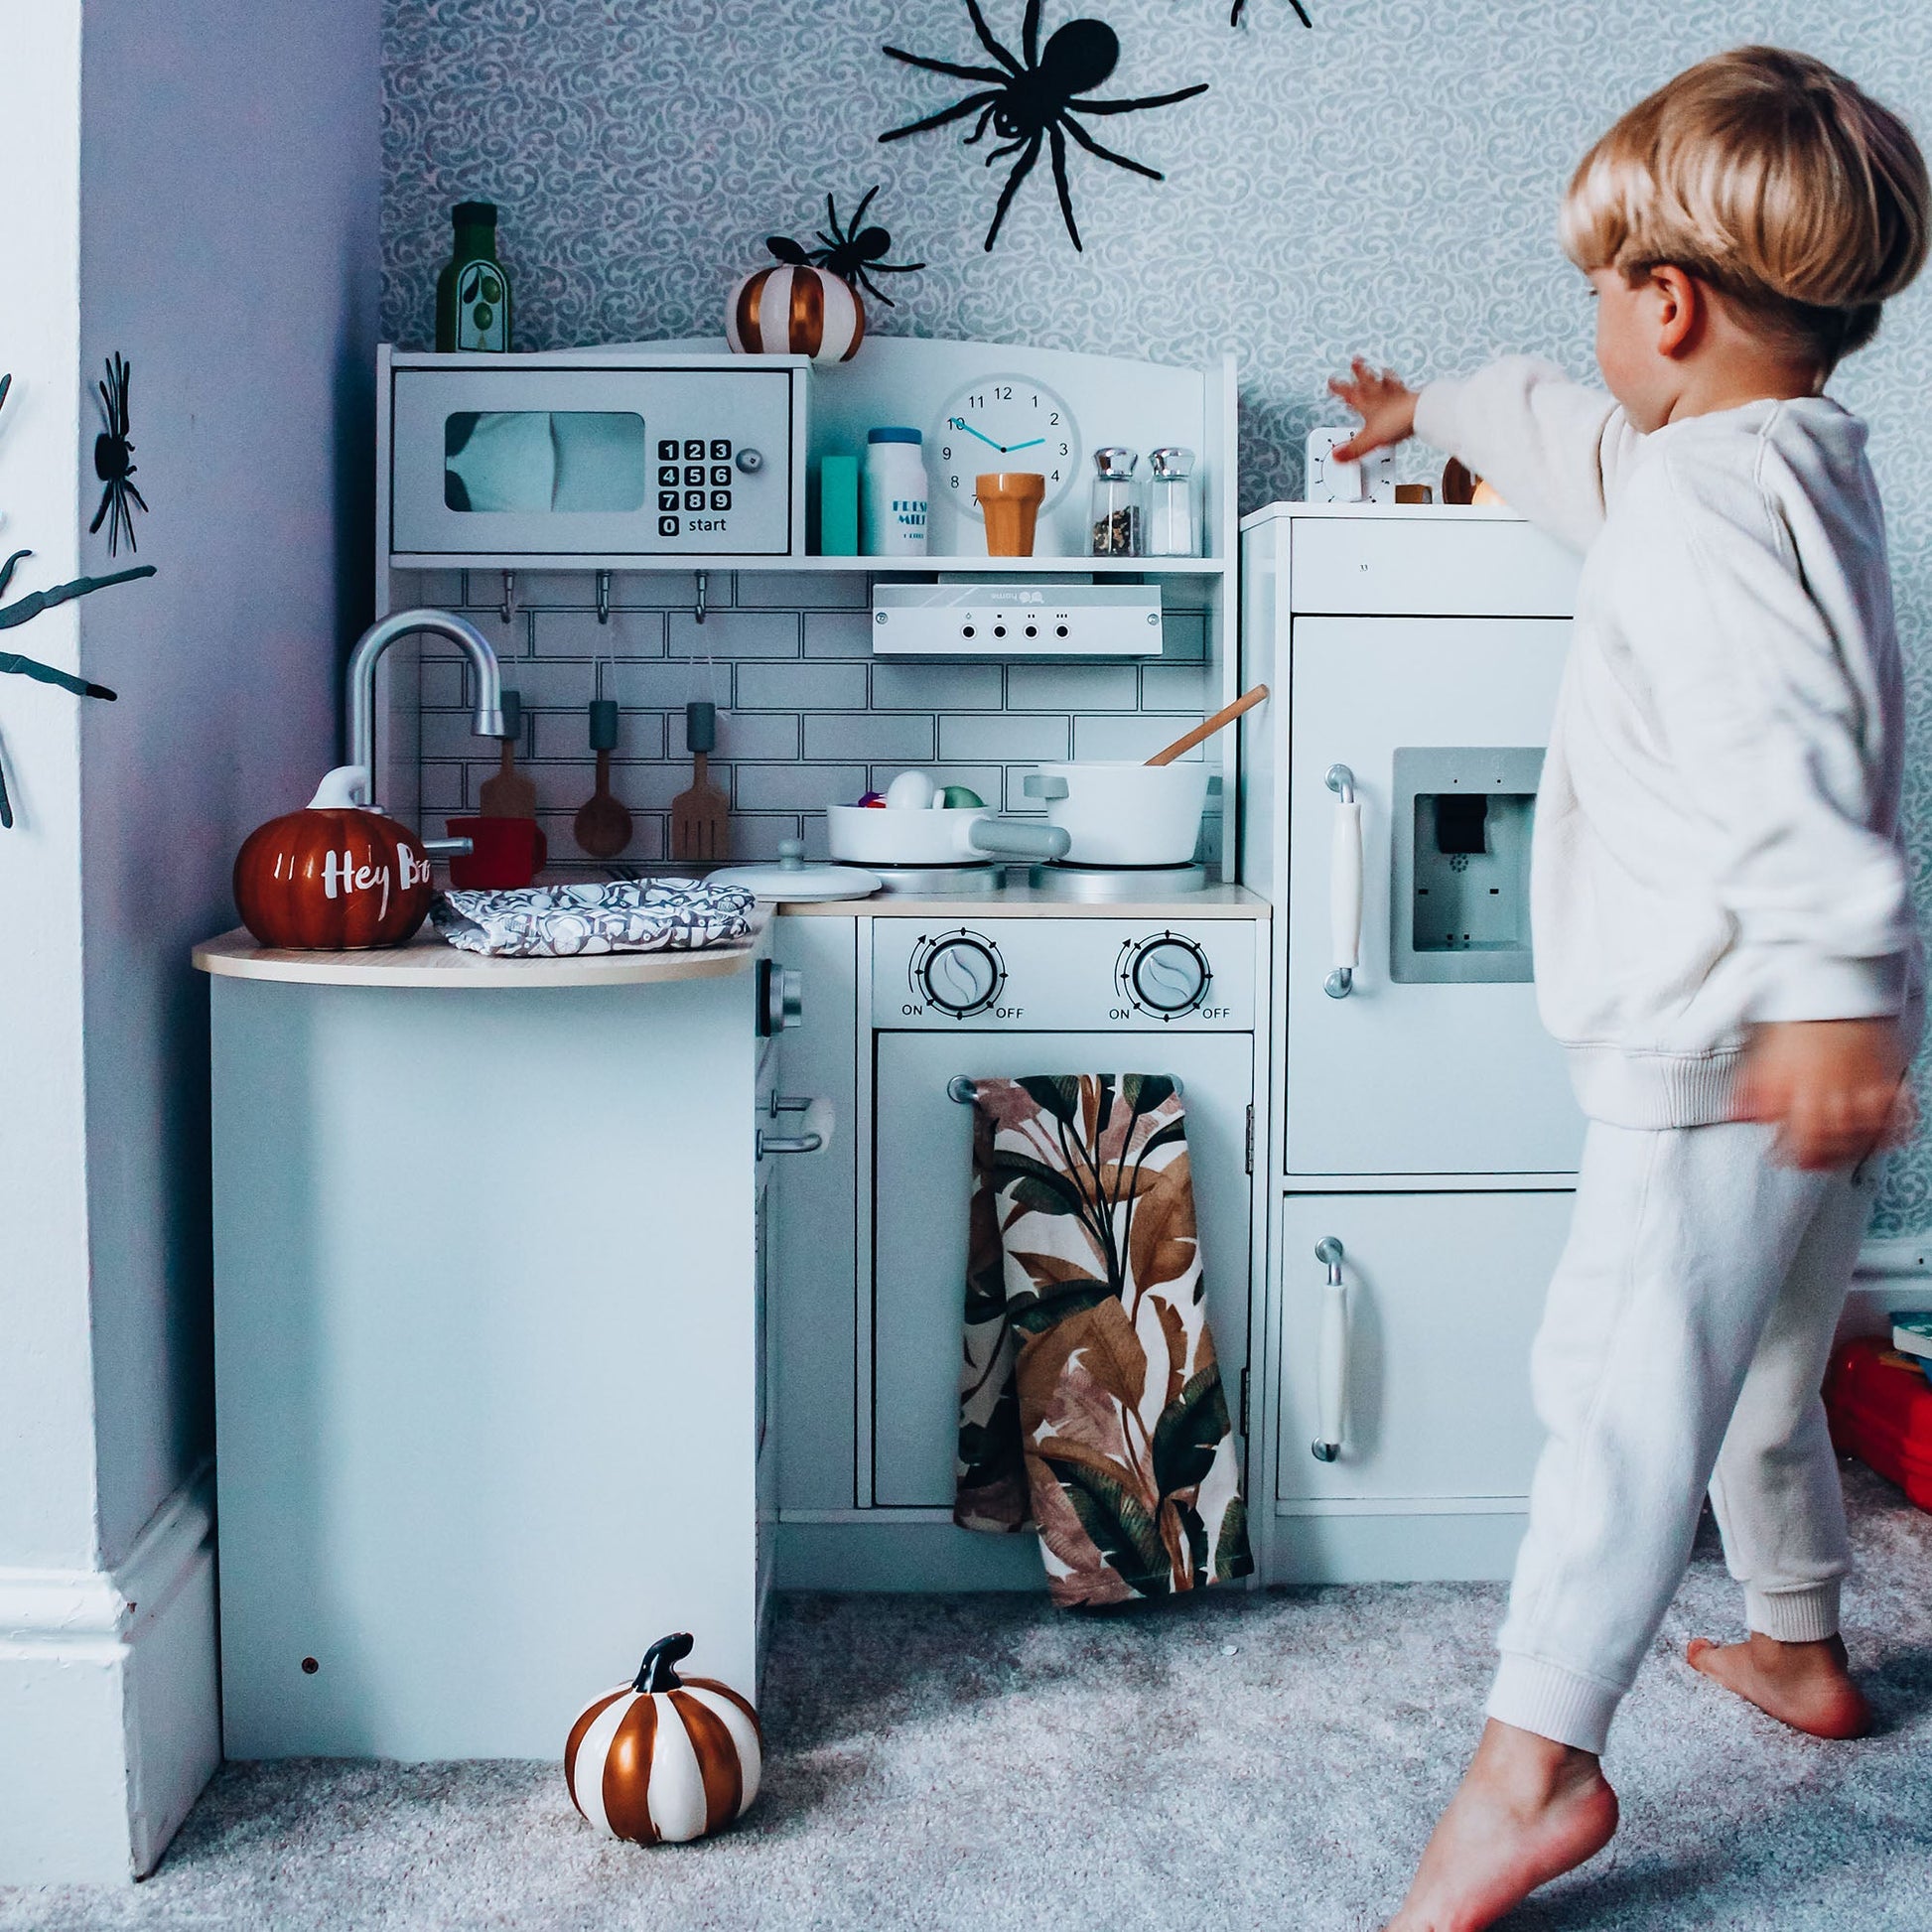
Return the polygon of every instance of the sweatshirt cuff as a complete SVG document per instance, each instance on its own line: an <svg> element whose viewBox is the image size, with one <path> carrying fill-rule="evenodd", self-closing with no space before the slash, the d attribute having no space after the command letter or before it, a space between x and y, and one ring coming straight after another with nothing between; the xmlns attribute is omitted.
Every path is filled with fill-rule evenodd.
<svg viewBox="0 0 1932 1932"><path fill-rule="evenodd" d="M1418 393L1415 412L1415 433L1420 438L1446 454L1456 455L1455 405L1462 383L1452 379L1438 379L1425 384Z"/></svg>
<svg viewBox="0 0 1932 1932"><path fill-rule="evenodd" d="M1906 961L1900 954L1876 959L1841 959L1819 958L1791 962L1771 977L1753 1008L1752 1018L1761 1023L1889 1018L1901 1015L1906 1003L1907 982Z"/></svg>

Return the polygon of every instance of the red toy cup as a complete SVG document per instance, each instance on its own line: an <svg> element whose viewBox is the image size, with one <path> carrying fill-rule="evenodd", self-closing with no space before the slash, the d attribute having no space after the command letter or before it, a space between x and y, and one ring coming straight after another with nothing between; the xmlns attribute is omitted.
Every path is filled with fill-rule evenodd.
<svg viewBox="0 0 1932 1932"><path fill-rule="evenodd" d="M445 826L449 835L473 840L472 854L450 859L451 887L460 890L510 890L529 886L547 861L547 838L535 819L474 816L448 819Z"/></svg>

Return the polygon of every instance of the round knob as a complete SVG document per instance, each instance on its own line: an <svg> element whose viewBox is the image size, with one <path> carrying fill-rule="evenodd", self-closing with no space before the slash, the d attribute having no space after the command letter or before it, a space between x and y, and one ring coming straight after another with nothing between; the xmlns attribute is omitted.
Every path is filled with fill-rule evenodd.
<svg viewBox="0 0 1932 1932"><path fill-rule="evenodd" d="M758 473L763 466L764 459L759 450L752 448L745 448L738 451L736 461L738 468L748 476Z"/></svg>
<svg viewBox="0 0 1932 1932"><path fill-rule="evenodd" d="M989 945L973 937L959 936L939 941L919 966L919 978L927 1000L941 1011L961 1018L977 1012L993 1003L1002 979L1000 963Z"/></svg>
<svg viewBox="0 0 1932 1932"><path fill-rule="evenodd" d="M1135 955L1130 971L1130 983L1136 1001L1153 1012L1174 1016L1191 1010L1202 1002L1212 975L1203 956L1191 942L1169 935L1146 942Z"/></svg>

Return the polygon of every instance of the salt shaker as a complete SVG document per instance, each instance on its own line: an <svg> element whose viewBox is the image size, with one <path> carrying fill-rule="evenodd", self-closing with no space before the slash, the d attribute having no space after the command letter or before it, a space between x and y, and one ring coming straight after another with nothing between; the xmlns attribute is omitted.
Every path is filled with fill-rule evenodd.
<svg viewBox="0 0 1932 1932"><path fill-rule="evenodd" d="M1113 447L1098 449L1093 455L1098 474L1092 487L1092 531L1091 554L1097 557L1131 557L1143 555L1143 517L1139 485L1134 477L1139 455L1131 449Z"/></svg>
<svg viewBox="0 0 1932 1932"><path fill-rule="evenodd" d="M1195 458L1193 451L1169 445L1152 451L1150 458L1152 473L1145 555L1160 557L1190 557L1198 554L1198 528L1194 511L1191 476Z"/></svg>

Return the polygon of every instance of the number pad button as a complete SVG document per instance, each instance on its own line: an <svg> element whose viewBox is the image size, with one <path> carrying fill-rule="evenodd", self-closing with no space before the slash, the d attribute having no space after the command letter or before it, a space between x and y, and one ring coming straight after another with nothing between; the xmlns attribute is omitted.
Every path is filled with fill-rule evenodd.
<svg viewBox="0 0 1932 1932"><path fill-rule="evenodd" d="M680 447L677 439L660 439L657 445L657 455L660 463L677 463L680 453Z"/></svg>
<svg viewBox="0 0 1932 1932"><path fill-rule="evenodd" d="M732 492L727 489L713 489L710 498L710 506L715 511L726 511L732 507Z"/></svg>

